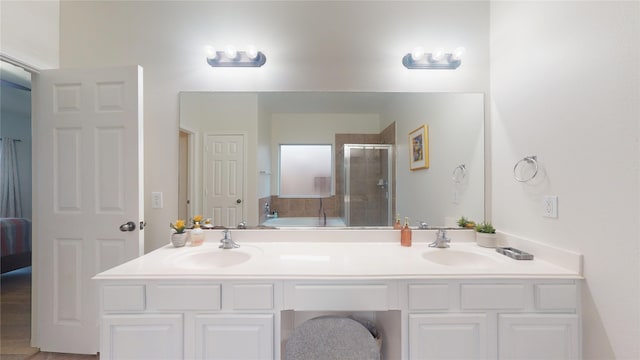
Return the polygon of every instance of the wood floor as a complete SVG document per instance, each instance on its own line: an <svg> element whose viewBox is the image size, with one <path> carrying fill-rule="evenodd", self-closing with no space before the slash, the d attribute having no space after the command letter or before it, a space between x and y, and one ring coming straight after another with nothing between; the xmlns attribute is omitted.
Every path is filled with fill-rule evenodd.
<svg viewBox="0 0 640 360"><path fill-rule="evenodd" d="M39 352L37 348L30 347L31 326L31 268L29 267L2 274L0 281L0 359L5 360L95 360L99 357L93 355L83 355L52 353Z"/></svg>

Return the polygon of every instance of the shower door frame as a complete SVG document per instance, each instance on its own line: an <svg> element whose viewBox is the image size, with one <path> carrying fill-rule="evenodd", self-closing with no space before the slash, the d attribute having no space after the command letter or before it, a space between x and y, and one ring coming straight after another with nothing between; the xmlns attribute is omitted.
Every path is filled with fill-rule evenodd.
<svg viewBox="0 0 640 360"><path fill-rule="evenodd" d="M344 173L344 221L347 226L351 226L350 211L351 200L350 198L351 190L350 177L351 173L350 154L352 148L361 148L375 150L388 150L387 167L388 168L387 181L387 225L376 225L379 226L388 226L392 225L393 213L392 215L393 207L393 192L392 194L394 176L393 171L394 144L344 144L343 147L344 165L343 163Z"/></svg>

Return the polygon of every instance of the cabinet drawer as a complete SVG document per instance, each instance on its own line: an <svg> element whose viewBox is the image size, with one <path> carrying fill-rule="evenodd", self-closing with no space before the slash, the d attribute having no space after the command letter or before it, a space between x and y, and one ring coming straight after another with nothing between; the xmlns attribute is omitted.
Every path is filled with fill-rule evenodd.
<svg viewBox="0 0 640 360"><path fill-rule="evenodd" d="M294 310L349 310L370 311L387 310L390 308L389 295L389 287L385 284L373 284L369 285L294 285L288 297L287 306Z"/></svg>
<svg viewBox="0 0 640 360"><path fill-rule="evenodd" d="M522 284L463 284L461 287L461 309L523 309L525 306L525 286Z"/></svg>
<svg viewBox="0 0 640 360"><path fill-rule="evenodd" d="M232 286L232 308L238 310L269 310L273 308L273 284L236 284Z"/></svg>
<svg viewBox="0 0 640 360"><path fill-rule="evenodd" d="M103 287L102 296L102 300L103 310L107 312L132 311L145 311L145 285L107 285Z"/></svg>
<svg viewBox="0 0 640 360"><path fill-rule="evenodd" d="M534 288L535 300L536 308L543 310L564 310L575 309L577 306L577 289L575 284L537 284Z"/></svg>
<svg viewBox="0 0 640 360"><path fill-rule="evenodd" d="M150 285L147 289L147 301L149 309L158 310L219 310L221 306L221 287L217 284L188 285L170 284L159 284L155 285Z"/></svg>
<svg viewBox="0 0 640 360"><path fill-rule="evenodd" d="M445 310L449 308L450 301L449 294L449 284L415 284L413 285L409 285L408 292L409 290L409 310Z"/></svg>

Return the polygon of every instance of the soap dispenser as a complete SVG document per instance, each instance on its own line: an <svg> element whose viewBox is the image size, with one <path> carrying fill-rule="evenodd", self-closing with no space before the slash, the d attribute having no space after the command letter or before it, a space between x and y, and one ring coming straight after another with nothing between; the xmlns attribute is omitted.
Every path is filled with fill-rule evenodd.
<svg viewBox="0 0 640 360"><path fill-rule="evenodd" d="M409 221L408 217L405 217L405 222L403 227L401 231L401 246L410 247L412 244L412 235L411 230L409 227Z"/></svg>
<svg viewBox="0 0 640 360"><path fill-rule="evenodd" d="M396 220L393 226L393 229L396 230L401 230L402 228L402 226L400 222L400 214L397 214L396 216Z"/></svg>
<svg viewBox="0 0 640 360"><path fill-rule="evenodd" d="M190 233L190 245L193 246L198 246L203 244L204 240L204 232L199 223L197 222L196 222L193 227L193 228Z"/></svg>

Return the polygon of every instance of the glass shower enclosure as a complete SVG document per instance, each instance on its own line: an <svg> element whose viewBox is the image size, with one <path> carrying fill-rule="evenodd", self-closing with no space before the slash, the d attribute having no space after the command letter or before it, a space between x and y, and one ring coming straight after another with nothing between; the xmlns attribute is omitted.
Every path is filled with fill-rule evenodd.
<svg viewBox="0 0 640 360"><path fill-rule="evenodd" d="M347 226L392 226L393 206L393 163L393 145L387 144L345 144L343 148L344 158L344 205L341 214Z"/></svg>

